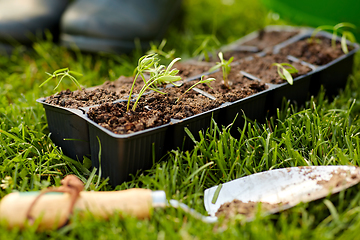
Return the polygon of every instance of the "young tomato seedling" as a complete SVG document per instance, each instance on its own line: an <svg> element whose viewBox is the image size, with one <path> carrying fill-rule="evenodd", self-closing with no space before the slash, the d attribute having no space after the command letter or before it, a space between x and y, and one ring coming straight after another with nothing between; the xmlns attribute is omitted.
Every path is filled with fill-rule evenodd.
<svg viewBox="0 0 360 240"><path fill-rule="evenodd" d="M67 77L71 79L76 86L77 86L78 90L81 90L81 87L79 83L75 77L71 75L79 76L83 76L81 75L83 74L72 71L71 71L67 68L62 68L64 69L59 69L55 71L51 74L47 72L45 73L50 76L49 78L39 85L39 87L41 87L52 79L54 78L58 80L58 83L54 89L55 90L60 84L65 77Z"/></svg>
<svg viewBox="0 0 360 240"><path fill-rule="evenodd" d="M215 78L211 78L203 79L204 75L202 75L200 80L196 83L190 87L177 99L175 103L179 103L177 102L188 92L199 84L205 83L206 84L212 89L212 87L208 84L212 81L216 80Z"/></svg>
<svg viewBox="0 0 360 240"><path fill-rule="evenodd" d="M282 79L287 80L287 81L291 86L293 83L293 78L291 74L296 73L298 73L298 71L295 67L288 63L273 63L272 65L277 67L277 71L279 75Z"/></svg>
<svg viewBox="0 0 360 240"><path fill-rule="evenodd" d="M344 53L346 54L348 53L348 49L346 41L348 40L352 42L356 41L354 34L351 32L342 30L342 28L350 28L354 29L357 27L353 24L344 22L345 23L341 23L334 25L336 26L327 25L323 25L316 28L313 32L310 38L311 42L315 37L317 33L323 30L332 30L333 34L332 35L332 46L335 47L336 45L336 39L338 31L341 31L342 34L341 39L341 46Z"/></svg>
<svg viewBox="0 0 360 240"><path fill-rule="evenodd" d="M224 60L222 51L221 53L220 51L218 54L220 61L221 62L217 62L217 64L211 68L210 68L209 72L211 72L220 68L222 69L224 84L226 87L230 89L230 85L228 80L228 76L231 70L231 66L230 65L234 58L232 56L228 61Z"/></svg>
<svg viewBox="0 0 360 240"><path fill-rule="evenodd" d="M182 84L175 83L181 80L181 76L177 76L179 70L175 69L171 69L176 62L180 60L180 58L174 59L167 67L163 65L158 65L159 59L157 58L157 54L151 54L143 57L139 59L138 66L135 70L136 74L130 92L127 105L127 111L129 111L129 108L132 94L135 84L137 77L140 75L144 82L143 86L138 94L134 104L132 108L133 112L136 109L138 102L143 94L149 89L157 92L162 94L166 94L158 89L162 85L171 83L175 86L179 86ZM144 78L144 73L149 73L150 77L147 81L145 77Z"/></svg>

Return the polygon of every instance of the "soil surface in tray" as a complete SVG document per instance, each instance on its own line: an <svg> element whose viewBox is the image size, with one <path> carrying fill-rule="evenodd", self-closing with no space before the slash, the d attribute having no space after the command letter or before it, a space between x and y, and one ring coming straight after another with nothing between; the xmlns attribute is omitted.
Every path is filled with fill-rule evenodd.
<svg viewBox="0 0 360 240"><path fill-rule="evenodd" d="M64 90L56 94L46 98L45 102L53 105L70 108L74 108L83 107L101 104L107 102L112 102L121 99L127 99L130 92L131 87L133 83L134 77L121 76L117 80L113 81L106 81L101 85L85 89L73 91L68 90ZM199 75L205 72L211 68L214 65L210 63L203 63L193 61L195 62L181 63L176 63L174 67L179 70L178 75L185 79ZM140 91L144 84L143 80L139 77L136 82L134 86L133 94L136 94ZM148 80L148 75L144 77Z"/></svg>
<svg viewBox="0 0 360 240"><path fill-rule="evenodd" d="M155 92L142 96L135 111L126 112L126 106L127 102L122 102L114 104L104 104L90 109L88 113L89 118L103 127L117 134L126 134L162 125L168 123L172 119L183 119L218 107L225 102L229 102L249 96L264 89L264 84L258 83L246 83L240 87L241 91L234 87L233 90L225 89L223 94L213 94L217 97L214 101L192 89L184 95L182 94L191 86L196 82L189 82L180 87L171 87L163 90L167 94L160 94ZM222 81L218 81L220 86ZM229 92L234 90L234 94ZM177 99L182 96L178 102Z"/></svg>
<svg viewBox="0 0 360 240"><path fill-rule="evenodd" d="M241 74L240 71L239 65L236 65L231 68L231 72L228 76L228 82L229 87L225 86L223 79L222 71L215 72L203 78L205 79L211 77L212 77L218 80L210 82L210 87L206 84L202 84L197 86L198 88L207 92L219 99L223 99L228 102L232 102L237 100L251 95L264 90L268 88L268 85L265 84L258 81L249 79Z"/></svg>
<svg viewBox="0 0 360 240"><path fill-rule="evenodd" d="M195 115L220 106L222 102L211 100L204 96L193 91L189 91L184 98L183 98L176 103L177 98L186 90L185 87L175 88L170 88L166 89L166 94L152 93L148 95L144 95L139 102L135 110L126 111L127 101L114 104L108 103L90 109L88 113L89 118L103 127L117 134L127 134L163 125L170 122L171 118L181 119L187 117ZM181 91L176 91L182 88L185 90ZM132 102L129 109L133 106Z"/></svg>
<svg viewBox="0 0 360 240"><path fill-rule="evenodd" d="M259 204L261 204L261 211L264 212L273 210L278 208L282 205L278 204L272 204L264 202L252 202L254 201L247 202L243 202L239 200L235 199L234 201L223 203L215 214L218 217L222 217L223 215L225 219L229 219L234 217L238 214L240 214L250 218L255 216L255 215L258 211Z"/></svg>
<svg viewBox="0 0 360 240"><path fill-rule="evenodd" d="M223 56L225 60L229 60L232 56L233 57L233 61L237 61L244 58L254 55L257 52L243 51L227 51L223 53ZM219 58L218 60L217 58L216 62L220 62Z"/></svg>
<svg viewBox="0 0 360 240"><path fill-rule="evenodd" d="M233 62L240 60L253 55L259 52L260 51L251 52L253 51L235 50L229 50L227 51L223 51L223 56L224 60L229 60L232 56L233 58ZM213 63L213 66L216 62L220 62L220 60L218 56L218 53L216 53L216 57L214 58L213 56L209 57L209 62Z"/></svg>
<svg viewBox="0 0 360 240"><path fill-rule="evenodd" d="M263 57L254 56L252 60L242 60L238 66L233 66L240 71L241 70L250 74L258 78L262 81L268 83L276 84L280 84L286 82L286 80L282 79L279 75L277 71L277 67L272 65L274 63L289 63L295 67L299 72L295 74L292 74L293 78L303 75L311 71L312 69L298 62L293 62L288 60L286 56L276 55L267 55Z"/></svg>
<svg viewBox="0 0 360 240"><path fill-rule="evenodd" d="M291 55L309 63L316 65L324 65L345 54L342 50L340 42L336 42L336 46L332 46L331 39L323 37L319 37L311 40L309 38L298 41L285 47L280 50L280 54L287 55ZM348 46L348 50L350 51L354 48L352 46Z"/></svg>
<svg viewBox="0 0 360 240"><path fill-rule="evenodd" d="M197 76L209 70L214 64L194 61L190 61L188 62L178 62L174 64L173 70L175 68L180 71L177 75L181 77L183 81L191 77ZM128 96L131 87L133 83L134 77L130 76L131 77L120 76L117 80L113 81L107 81L103 84L98 87L116 92L118 94L123 98ZM134 93L138 93L140 91L144 84L143 80L139 77L136 82L134 88ZM149 76L145 75L145 77L148 81Z"/></svg>
<svg viewBox="0 0 360 240"><path fill-rule="evenodd" d="M75 108L81 107L95 105L107 102L111 102L119 99L119 95L115 92L102 89L97 89L90 91L87 90L77 91L64 90L56 94L46 98L44 102L54 105L69 108Z"/></svg>
<svg viewBox="0 0 360 240"><path fill-rule="evenodd" d="M67 90L62 91L45 99L45 102L53 105L70 108L74 108L83 107L101 104L107 102L112 102L121 99L125 99L129 94L131 87L133 83L133 77L129 77L121 76L117 80L113 81L108 81L104 82L104 84L97 86L85 89L73 91ZM141 88L143 84L143 80L140 78L138 78L134 87L134 93L138 93Z"/></svg>
<svg viewBox="0 0 360 240"><path fill-rule="evenodd" d="M182 62L178 62L174 64L174 68L178 69L179 71L178 75L182 77L183 80L189 78L190 78L201 75L201 74L207 72L213 65L214 67L214 63L204 62L193 60L189 60L191 61Z"/></svg>
<svg viewBox="0 0 360 240"><path fill-rule="evenodd" d="M258 36L241 44L241 45L254 46L258 48L260 50L264 50L265 48L272 47L294 36L300 32L298 31L270 31L263 30L259 31Z"/></svg>

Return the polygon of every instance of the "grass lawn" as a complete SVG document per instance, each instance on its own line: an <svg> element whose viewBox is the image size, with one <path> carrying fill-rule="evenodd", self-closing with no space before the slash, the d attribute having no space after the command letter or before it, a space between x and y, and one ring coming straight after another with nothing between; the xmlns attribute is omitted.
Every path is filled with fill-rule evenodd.
<svg viewBox="0 0 360 240"><path fill-rule="evenodd" d="M79 80L81 85L88 87L100 84L107 80L115 80L121 75L131 75L139 57L145 53L137 51L128 56L122 56L105 54L93 55L70 51L58 46L50 40L40 40L33 45L32 51L18 46L10 57L0 56L0 178L1 182L0 199L10 192L40 190L50 186L59 186L61 178L69 174L75 174L87 184L87 190L104 191L122 190L137 187L165 191L169 199L176 199L206 215L203 203L203 192L208 187L254 173L276 168L313 165L360 165L360 121L358 117L360 110L359 98L360 70L359 53L355 58L355 69L345 89L330 101L326 98L323 90L303 106L284 104L278 111L276 116L269 116L263 124L249 121L243 129L237 129L242 133L240 138L234 138L224 126L216 125L204 132L202 138L198 139L191 151L172 150L150 170L137 174L133 179L114 188L107 184L107 180L92 174L88 159L78 161L67 157L50 140L44 108L34 100L54 93L55 81L38 88L48 75L44 73L67 67L84 75ZM247 223L238 218L224 224L208 224L202 222L180 209L168 208L154 210L151 219L139 220L129 216L122 218L115 216L106 221L89 216L80 219L78 215L74 215L70 224L56 231L37 233L33 227L22 231L16 229L8 230L4 224L0 225L0 239L39 239L43 238L90 239L308 239L355 239L360 232L360 186L355 186L338 194L313 202L299 205L283 212L265 217L259 217ZM166 35L167 43L165 50L176 50L175 57L190 58L206 37L215 34L221 43L225 44L269 24L291 24L275 18L256 0L227 1L223 0L184 0L184 17L173 24ZM66 79L60 86L74 90L76 86Z"/></svg>

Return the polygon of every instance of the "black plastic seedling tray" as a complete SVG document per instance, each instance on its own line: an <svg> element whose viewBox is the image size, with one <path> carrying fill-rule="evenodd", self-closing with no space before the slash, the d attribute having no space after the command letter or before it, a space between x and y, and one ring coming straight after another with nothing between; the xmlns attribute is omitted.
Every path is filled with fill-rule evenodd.
<svg viewBox="0 0 360 240"><path fill-rule="evenodd" d="M217 108L180 120L172 119L170 123L157 127L129 134L116 134L101 126L91 120L85 115L82 116L89 126L89 134L91 153L91 158L93 166L101 170L102 176L109 177L111 185L117 185L128 179L130 174L135 174L138 170L150 168L154 162L160 159L170 150L178 148L185 149L191 149L193 145L192 139L187 135L184 129L188 128L195 138L199 139L198 131L203 131L210 127L212 119L217 123L221 118L224 123L229 124L233 122L236 111L241 111L241 108L247 114L252 115L255 107L259 114L263 115L266 98L266 96L270 90L265 90L254 95L232 103L227 103ZM86 113L90 108L82 108ZM249 97L250 101L246 101Z"/></svg>
<svg viewBox="0 0 360 240"><path fill-rule="evenodd" d="M64 154L69 157L74 159L78 159L82 160L84 156L90 157L90 147L89 142L88 127L86 121L82 117L84 114L82 110L76 109L65 108L63 107L51 105L45 102L44 103L45 98L41 98L36 101L42 104L45 110L46 115L49 129L50 133L50 137L55 144L60 147Z"/></svg>
<svg viewBox="0 0 360 240"><path fill-rule="evenodd" d="M267 112L267 108L266 103L269 95L274 89L274 85L266 84L268 88L260 92L254 94L248 97L232 102L225 103L221 110L219 119L217 123L224 126L229 126L231 123L231 133L234 137L238 137L240 133L237 128L243 128L247 118L248 119L261 121L261 120L265 119Z"/></svg>
<svg viewBox="0 0 360 240"><path fill-rule="evenodd" d="M101 164L102 176L109 177L111 185L117 185L128 179L130 174L134 174L141 169L148 169L152 166L154 162L160 159L170 150L176 147L177 143L179 148L185 136L184 127L189 127L190 130L197 131L207 128L210 124L211 116L216 116L219 109L215 109L181 121L175 120L161 126L129 134L116 134L102 127L85 116L84 118L87 122L89 126L89 132L91 151L91 158L93 166L99 169ZM100 151L101 144L101 153Z"/></svg>
<svg viewBox="0 0 360 240"><path fill-rule="evenodd" d="M268 110L270 114L274 114L275 110L280 107L284 98L290 101L299 105L304 104L308 100L310 96L309 92L309 88L312 77L313 71L303 75L302 75L294 79L292 86L286 82L281 84L275 85L272 84L274 88L273 89L268 96L266 109Z"/></svg>
<svg viewBox="0 0 360 240"><path fill-rule="evenodd" d="M148 169L153 165L154 161L160 159L166 152L169 148L168 131L170 124L166 124L161 126L129 134L116 134L102 127L85 116L84 118L87 122L89 129L89 135L91 150L91 159L93 167L95 167L100 170L103 177L109 177L111 184L115 186L129 179L130 174L134 174L141 169Z"/></svg>
<svg viewBox="0 0 360 240"><path fill-rule="evenodd" d="M306 74L295 78L293 86L287 83L279 84L267 84L268 89L231 103L226 103L215 109L181 120L173 120L169 123L162 126L129 134L116 134L102 127L87 117L87 112L91 107L72 109L55 106L45 103L43 98L37 100L45 109L52 141L62 149L65 155L75 159L91 155L92 165L101 171L102 177L109 177L111 184L115 186L129 179L130 174L135 174L138 170L150 168L154 162L160 160L169 150L178 148L185 149L191 149L194 143L183 129L187 128L198 141L200 131L206 130L211 124L212 119L219 124L226 126L233 124L232 133L236 135L238 127L244 127L243 113L247 118L254 120L264 120L266 115L280 107L284 97L299 104L303 103L309 98L310 94L316 94L322 84L326 89L328 94L335 93L339 88L343 88L352 69L354 54L359 48L358 44L351 44L354 48L350 52L323 66L314 66L303 61L314 70ZM260 57L272 51L276 53L283 47L311 35L312 30L308 28L300 28L297 35L277 45L258 53ZM222 49L231 49L257 36L260 32L254 32ZM277 30L281 31L284 27L269 27L264 30ZM204 73L186 80L187 81L200 78L201 75L206 75L210 73ZM320 32L322 36L331 38L331 34ZM298 28L285 27L285 29L293 30ZM244 75L253 79L252 77L245 73Z"/></svg>
<svg viewBox="0 0 360 240"><path fill-rule="evenodd" d="M186 127L191 133L196 140L199 140L199 131L205 130L209 127L211 123L211 119L217 122L219 118L219 114L223 107L221 106L212 110L199 114L180 120L176 119L172 119L171 124L169 131L170 132L168 141L171 143L169 150L179 148L183 150L188 150L193 148L194 142L190 138L185 131Z"/></svg>
<svg viewBox="0 0 360 240"><path fill-rule="evenodd" d="M89 130L87 124L82 115L84 114L84 110L68 108L49 104L45 102L45 98L40 98L36 100L39 103L43 104L47 118L48 124L49 129L51 134L50 136L52 140L57 146L61 148L64 154L69 157L74 159L78 159L82 160L84 156L90 157L91 152L90 147ZM201 78L202 74L187 78L186 81L190 81ZM101 85L88 88L86 90L93 90ZM113 102L123 101L120 99ZM207 72L203 73L207 75Z"/></svg>

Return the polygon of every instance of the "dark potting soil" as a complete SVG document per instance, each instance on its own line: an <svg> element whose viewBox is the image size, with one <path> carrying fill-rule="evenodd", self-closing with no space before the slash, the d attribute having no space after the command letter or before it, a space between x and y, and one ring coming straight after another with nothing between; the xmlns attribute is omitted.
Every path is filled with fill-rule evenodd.
<svg viewBox="0 0 360 240"><path fill-rule="evenodd" d="M119 78L114 81L105 81L102 85L94 87L95 88L100 88L115 92L122 98L124 98L128 96L134 80L133 76L126 77L128 76L120 76ZM135 81L134 89L133 93L138 93L142 87L144 82L139 76L136 82ZM145 76L146 79L148 79L148 76Z"/></svg>
<svg viewBox="0 0 360 240"><path fill-rule="evenodd" d="M187 78L189 78L194 77L206 72L215 64L212 63L192 60L190 61L182 62L178 62L174 64L174 68L178 69L179 71L178 75L181 76L183 80Z"/></svg>
<svg viewBox="0 0 360 240"><path fill-rule="evenodd" d="M239 214L243 215L250 218L255 216L258 210L259 204L261 204L261 211L263 212L270 211L274 209L278 208L282 205L280 204L272 204L264 202L255 202L251 201L247 202L243 202L239 200L235 199L234 201L223 203L215 214L218 217L222 217L223 215L225 219L230 219L234 217Z"/></svg>
<svg viewBox="0 0 360 240"><path fill-rule="evenodd" d="M312 39L308 38L306 39L300 40L281 49L279 54L287 55L291 55L309 63L316 65L324 65L330 62L343 55L344 53L342 50L340 42L336 42L336 46L332 46L331 39L323 37ZM349 51L354 48L352 46L348 46Z"/></svg>
<svg viewBox="0 0 360 240"><path fill-rule="evenodd" d="M163 112L155 110L148 110L143 103L139 103L137 107L135 112L130 109L128 112L126 111L127 107L127 102L121 102L113 104L111 103L106 103L99 106L91 108L88 113L89 118L97 123L101 126L115 133L119 134L123 134L130 133L143 130L149 128L159 126L167 123L170 121L170 117L165 115Z"/></svg>
<svg viewBox="0 0 360 240"><path fill-rule="evenodd" d="M101 85L85 89L73 91L67 90L62 91L45 99L45 102L53 105L71 108L85 107L94 105L98 105L107 102L111 102L122 99L127 99L129 95L133 82L133 77L129 77L121 76L117 80L113 81L106 81ZM144 84L143 80L139 77L135 83L133 93L134 97L141 89Z"/></svg>
<svg viewBox="0 0 360 240"><path fill-rule="evenodd" d="M326 188L330 191L334 188L349 184L350 183L353 181L359 181L360 176L358 175L360 174L350 174L350 172L349 171L338 169L340 170L334 171L331 173L332 177L328 180L323 180L317 181L317 184L322 186L322 187Z"/></svg>
<svg viewBox="0 0 360 240"><path fill-rule="evenodd" d="M120 76L117 80L113 81L106 81L101 85L85 89L73 91L68 90L64 90L56 94L46 98L45 102L53 105L70 108L74 108L83 107L101 104L107 102L112 102L121 99L127 99L128 96L133 83L134 77ZM205 72L211 68L213 64L207 63L196 62L180 63L179 62L175 64L174 68L178 69L179 71L178 75L184 79L195 76L199 75L204 72ZM135 83L133 93L135 95L140 91L144 84L143 79L139 77ZM148 80L148 75L144 77Z"/></svg>
<svg viewBox="0 0 360 240"><path fill-rule="evenodd" d="M78 90L76 91L64 90L56 94L46 98L44 102L54 105L69 108L73 108L75 109L79 107L89 106L94 105L101 104L106 102L110 102L120 99L119 95L115 92L99 88L91 91L88 91L84 89L80 91Z"/></svg>
<svg viewBox="0 0 360 240"><path fill-rule="evenodd" d="M154 92L143 96L140 100L135 111L126 112L126 106L127 102L123 102L114 104L104 104L100 106L91 108L88 114L89 118L103 127L117 134L126 134L162 125L168 123L172 119L183 119L215 108L226 102L231 102L251 95L265 89L265 85L260 83L246 83L241 87L237 83L231 90L227 88L221 94L214 94L217 98L213 100L193 90L188 91L184 96L184 92L197 81L184 83L181 87L170 87L163 90L167 94L162 94ZM221 81L218 81L221 89ZM200 84L196 87L201 87ZM131 102L130 106L134 105Z"/></svg>
<svg viewBox="0 0 360 240"><path fill-rule="evenodd" d="M232 102L254 94L262 91L268 88L266 84L258 81L249 79L241 74L239 68L239 64L232 67L230 72L228 76L228 82L229 88L224 83L223 78L222 71L218 71L207 76L204 79L212 77L218 80L209 83L210 87L206 84L202 84L197 86L198 88L207 92L219 99L223 99L226 102Z"/></svg>
<svg viewBox="0 0 360 240"><path fill-rule="evenodd" d="M233 57L233 61L237 61L244 58L251 56L255 54L255 52L245 51L228 51L223 53L223 56L225 60L229 60L232 56Z"/></svg>
<svg viewBox="0 0 360 240"><path fill-rule="evenodd" d="M70 108L74 108L83 107L101 104L107 102L112 102L121 99L125 99L129 95L130 89L133 83L133 77L129 77L121 76L117 80L113 81L106 81L101 85L85 89L73 91L68 90L64 90L45 99L45 102L53 105ZM143 80L140 78L138 78L134 87L134 94L138 93L141 88L143 84Z"/></svg>
<svg viewBox="0 0 360 240"><path fill-rule="evenodd" d="M242 45L253 46L257 47L260 51L264 50L265 48L272 47L294 36L300 32L298 31L269 31L261 30L256 38L254 38L241 44Z"/></svg>
<svg viewBox="0 0 360 240"><path fill-rule="evenodd" d="M171 118L177 119L181 119L195 115L220 106L222 102L210 100L206 97L191 90L180 100L176 104L176 101L189 85L185 84L181 87L166 88L166 94L153 93L143 96L136 107L135 111L131 110L133 103L130 104L130 109L127 113L126 109L127 101L114 104L108 103L90 109L88 113L89 118L103 127L117 134L127 134L142 130L159 126L170 122Z"/></svg>
<svg viewBox="0 0 360 240"><path fill-rule="evenodd" d="M230 51L225 51L223 52L223 56L224 60L229 60L232 56L233 58L233 62L237 61L244 58L245 58L253 55L258 52L255 52L239 50L228 50ZM217 54L216 57L211 57L209 58L209 62L215 63L216 62L221 62Z"/></svg>
<svg viewBox="0 0 360 240"><path fill-rule="evenodd" d="M308 67L297 62L292 62L288 60L286 56L269 54L263 57L253 56L253 59L249 60L242 60L238 66L235 66L235 68L251 74L258 78L263 82L275 84L280 84L286 82L286 80L282 79L279 75L277 71L277 67L272 65L274 63L289 63L295 67L298 71L298 73L292 74L293 78L303 75L311 71L311 68Z"/></svg>

